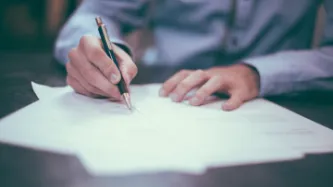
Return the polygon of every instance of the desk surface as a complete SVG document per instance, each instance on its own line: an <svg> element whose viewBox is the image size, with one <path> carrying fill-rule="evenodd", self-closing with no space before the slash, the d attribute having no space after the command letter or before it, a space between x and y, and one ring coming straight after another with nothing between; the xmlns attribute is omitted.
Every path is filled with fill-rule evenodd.
<svg viewBox="0 0 333 187"><path fill-rule="evenodd" d="M190 187L219 187L223 186L232 187L293 187L297 186L308 187L333 187L333 154L311 155L302 160L222 168L211 168L204 175L198 176L181 173L168 173L140 174L120 177L112 176L91 177L76 157L32 150L4 144L0 144L0 187L14 187L18 186L33 187L110 187ZM65 73L63 69L52 61L51 54L0 54L0 118L5 116L37 100L37 98L33 92L30 83L31 81L52 86L65 86ZM308 118L333 129L333 93L309 92L296 96L284 96L268 98L270 100ZM153 68L141 67L135 83L145 83L160 82L174 71L166 71L165 67ZM147 72L157 74L165 73L158 79L150 80Z"/></svg>

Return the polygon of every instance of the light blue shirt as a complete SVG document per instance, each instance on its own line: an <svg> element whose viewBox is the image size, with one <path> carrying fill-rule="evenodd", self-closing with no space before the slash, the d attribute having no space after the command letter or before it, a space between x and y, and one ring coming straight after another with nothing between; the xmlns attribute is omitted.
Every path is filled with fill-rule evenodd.
<svg viewBox="0 0 333 187"><path fill-rule="evenodd" d="M55 57L64 64L68 61L68 53L70 49L78 45L80 37L86 34L98 35L95 20L95 16L101 16L106 24L112 41L122 46L130 54L130 49L122 40L123 36L136 29L150 24L153 28L155 44L158 56L158 63L178 68L195 69L204 69L215 66L228 65L243 61L255 67L260 75L260 96L272 95L306 90L311 89L320 90L333 89L333 0L154 0L154 10L148 15L150 0L85 0L62 29L57 40L55 48ZM326 25L320 47L310 50L318 7L323 3L327 14Z"/></svg>

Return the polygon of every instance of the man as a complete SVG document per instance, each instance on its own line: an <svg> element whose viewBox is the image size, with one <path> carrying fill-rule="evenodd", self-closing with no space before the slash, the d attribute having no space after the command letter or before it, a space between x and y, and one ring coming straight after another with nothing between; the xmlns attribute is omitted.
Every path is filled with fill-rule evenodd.
<svg viewBox="0 0 333 187"><path fill-rule="evenodd" d="M94 20L96 16L101 16L106 24L112 41L117 45L116 52L121 64L120 69L128 86L138 71L131 58L131 53L127 45L121 40L122 36L149 23L153 25L154 34L159 64L190 70L181 70L164 83L160 91L161 96L169 97L176 102L181 102L184 98L185 94L194 88L198 88L195 95L189 100L191 105L201 105L206 97L214 93L227 93L231 98L221 107L225 110L232 110L237 108L247 101L259 96L275 95L312 89L333 89L333 85L330 79L333 75L333 0L180 0L154 0L154 10L148 20L147 16L149 0L85 0L64 27L60 34L56 44L55 54L59 61L65 63L68 73L67 82L79 93L90 96L104 96L116 99L121 98L115 84L119 81L120 75L112 61L104 54ZM320 48L310 50L312 36L317 9L323 4L327 14L326 26Z"/></svg>

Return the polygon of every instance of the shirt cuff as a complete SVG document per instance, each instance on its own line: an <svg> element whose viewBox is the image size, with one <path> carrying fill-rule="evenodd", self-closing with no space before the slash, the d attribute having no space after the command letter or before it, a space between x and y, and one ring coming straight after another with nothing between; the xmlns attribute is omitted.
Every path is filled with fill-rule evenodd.
<svg viewBox="0 0 333 187"><path fill-rule="evenodd" d="M119 47L123 50L132 58L133 58L133 54L132 50L133 51L131 47L125 42L121 40L117 39L110 39L111 42Z"/></svg>
<svg viewBox="0 0 333 187"><path fill-rule="evenodd" d="M117 37L113 37L111 35L109 39L110 41L110 42L116 45L126 52L132 59L133 57L133 55L132 51L133 51L129 45L129 44ZM95 36L99 38L100 38L100 35L95 33L94 34Z"/></svg>
<svg viewBox="0 0 333 187"><path fill-rule="evenodd" d="M277 80L279 76L277 75L281 67L278 67L279 62L271 62L272 60L274 61L275 59L271 57L265 56L261 56L263 57L256 57L242 60L244 64L251 66L258 72L259 76L259 96L261 97L279 94L284 92L282 87L279 87L282 85L274 84L279 82L279 80ZM285 84L284 84L284 86L289 86Z"/></svg>

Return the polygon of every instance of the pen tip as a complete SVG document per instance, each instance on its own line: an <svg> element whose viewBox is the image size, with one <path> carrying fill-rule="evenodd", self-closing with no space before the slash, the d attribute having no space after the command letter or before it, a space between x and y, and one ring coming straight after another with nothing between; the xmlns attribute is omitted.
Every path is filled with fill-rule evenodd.
<svg viewBox="0 0 333 187"><path fill-rule="evenodd" d="M126 93L124 95L123 93L124 100L126 104L126 105L128 108L128 109L132 111L132 106L129 95L130 94Z"/></svg>

